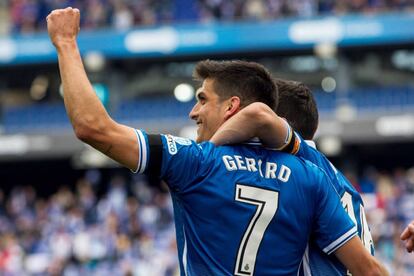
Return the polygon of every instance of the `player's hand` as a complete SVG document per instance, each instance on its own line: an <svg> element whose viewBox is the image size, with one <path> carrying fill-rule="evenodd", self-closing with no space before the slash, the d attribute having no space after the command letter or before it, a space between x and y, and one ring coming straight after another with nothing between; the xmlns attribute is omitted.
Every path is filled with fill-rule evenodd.
<svg viewBox="0 0 414 276"><path fill-rule="evenodd" d="M401 240L405 241L405 246L408 252L413 252L414 248L414 221L412 221L404 230L400 236Z"/></svg>
<svg viewBox="0 0 414 276"><path fill-rule="evenodd" d="M76 42L76 37L80 29L80 11L75 8L69 7L65 9L57 9L52 11L46 18L48 31L51 40L53 44L57 47L65 43L71 43Z"/></svg>

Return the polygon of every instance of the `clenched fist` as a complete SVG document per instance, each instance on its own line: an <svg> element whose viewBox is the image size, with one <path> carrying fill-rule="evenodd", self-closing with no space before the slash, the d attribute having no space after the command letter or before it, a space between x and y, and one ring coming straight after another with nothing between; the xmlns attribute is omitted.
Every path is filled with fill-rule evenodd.
<svg viewBox="0 0 414 276"><path fill-rule="evenodd" d="M49 36L53 44L57 47L65 43L71 43L76 42L76 37L80 29L80 13L78 9L69 7L65 9L57 9L52 11L47 17L47 25Z"/></svg>

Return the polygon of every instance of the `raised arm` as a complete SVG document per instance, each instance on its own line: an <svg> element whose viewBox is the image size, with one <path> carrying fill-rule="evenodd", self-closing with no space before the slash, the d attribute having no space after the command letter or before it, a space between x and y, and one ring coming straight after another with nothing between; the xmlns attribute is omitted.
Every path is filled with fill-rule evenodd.
<svg viewBox="0 0 414 276"><path fill-rule="evenodd" d="M242 109L223 124L213 136L210 141L217 145L232 144L243 142L255 137L260 139L264 146L271 148L278 148L282 147L286 144L289 132L288 125L283 118L276 115L270 107L263 103L259 102L255 102Z"/></svg>
<svg viewBox="0 0 414 276"><path fill-rule="evenodd" d="M381 264L366 250L361 241L356 235L333 253L341 262L351 273L354 276L388 276L389 274L385 267Z"/></svg>
<svg viewBox="0 0 414 276"><path fill-rule="evenodd" d="M57 51L61 78L63 86L65 106L76 136L81 140L132 170L136 169L139 154L139 149L135 132L132 128L119 124L112 120L96 95L86 74L81 58L76 39L79 31L80 13L78 9L67 8L52 11L47 18L47 25L50 38Z"/></svg>

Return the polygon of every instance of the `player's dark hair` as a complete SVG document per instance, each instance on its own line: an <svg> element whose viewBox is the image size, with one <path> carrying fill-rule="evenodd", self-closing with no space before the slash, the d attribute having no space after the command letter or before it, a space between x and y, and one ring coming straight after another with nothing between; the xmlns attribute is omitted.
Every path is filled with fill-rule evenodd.
<svg viewBox="0 0 414 276"><path fill-rule="evenodd" d="M316 102L311 91L307 86L300 82L279 79L275 79L276 84L279 92L279 101L275 112L281 117L283 117L287 120L294 130L298 132L305 140L312 140L317 129L319 121L319 117Z"/></svg>
<svg viewBox="0 0 414 276"><path fill-rule="evenodd" d="M271 75L264 66L254 62L249 62L237 60L229 61L221 61L205 60L197 63L193 74L196 79L202 81L209 78L214 80L214 88L221 101L237 95L241 102L241 106L244 107L253 102L263 102L273 109L277 106L278 92L277 87L274 82Z"/></svg>

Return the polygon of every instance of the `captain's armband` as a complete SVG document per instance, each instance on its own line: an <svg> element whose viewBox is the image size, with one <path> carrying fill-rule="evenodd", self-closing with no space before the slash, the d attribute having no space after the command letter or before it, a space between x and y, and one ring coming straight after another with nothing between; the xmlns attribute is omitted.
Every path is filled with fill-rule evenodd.
<svg viewBox="0 0 414 276"><path fill-rule="evenodd" d="M281 147L277 149L277 150L295 155L299 150L300 146L300 140L295 133L290 125L286 122L287 129L288 129L285 141L285 144Z"/></svg>

